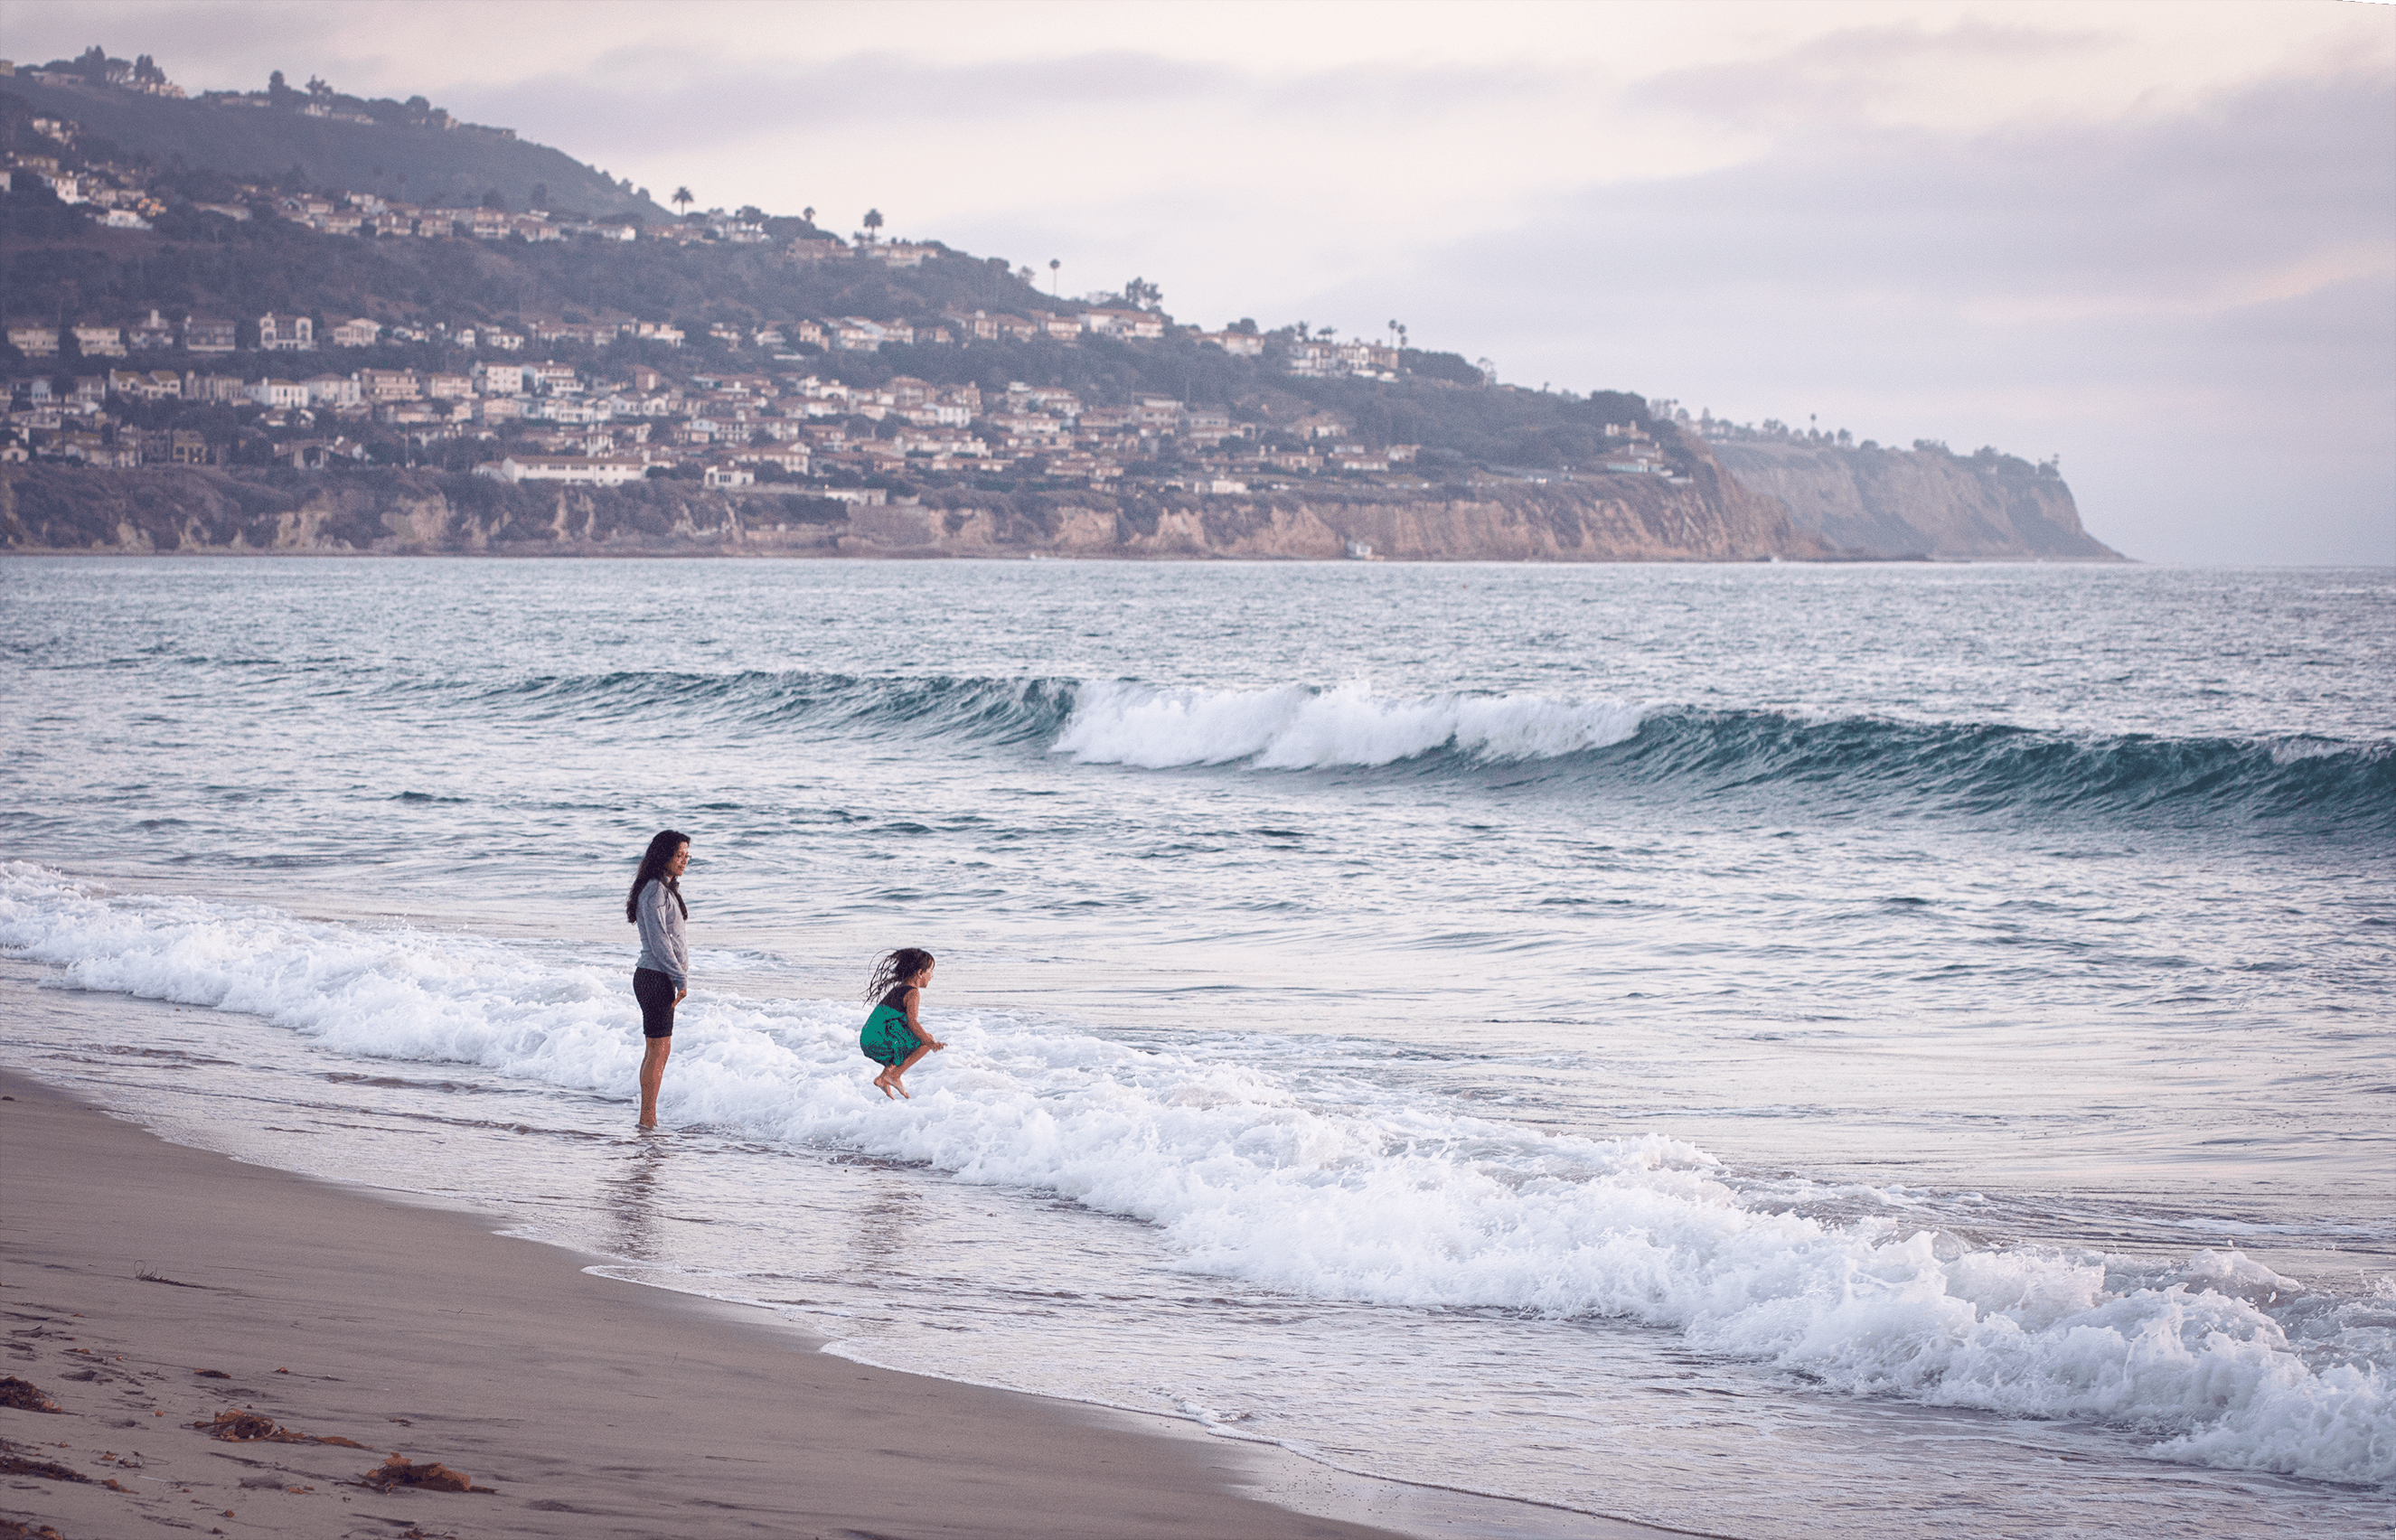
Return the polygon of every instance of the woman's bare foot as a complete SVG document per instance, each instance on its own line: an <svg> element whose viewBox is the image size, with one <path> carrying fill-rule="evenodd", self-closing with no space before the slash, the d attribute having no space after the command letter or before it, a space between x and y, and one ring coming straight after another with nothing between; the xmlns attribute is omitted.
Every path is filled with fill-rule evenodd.
<svg viewBox="0 0 2396 1540"><path fill-rule="evenodd" d="M903 1082L903 1077L894 1076L890 1082L890 1088L895 1089L898 1096L907 1099L912 1099L912 1095L906 1089Z"/></svg>

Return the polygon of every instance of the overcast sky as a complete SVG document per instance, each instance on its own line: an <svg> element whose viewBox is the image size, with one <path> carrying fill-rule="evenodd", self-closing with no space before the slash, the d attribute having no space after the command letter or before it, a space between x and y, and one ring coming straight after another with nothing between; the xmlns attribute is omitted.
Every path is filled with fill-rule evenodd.
<svg viewBox="0 0 2396 1540"><path fill-rule="evenodd" d="M2161 562L2396 563L2396 6L2301 0L2265 4L980 4L227 3L10 4L7 51L37 61L100 43L115 55L149 52L187 89L261 86L270 69L366 95L424 95L473 120L503 124L656 191L687 183L705 206L801 209L843 231L877 206L893 233L1062 269L1068 294L1151 279L1181 320L1310 321L1356 335L1404 321L1416 344L1492 358L1510 382L1633 391L1728 417L1849 428L1859 437L2059 456L2090 530L2130 555Z"/></svg>

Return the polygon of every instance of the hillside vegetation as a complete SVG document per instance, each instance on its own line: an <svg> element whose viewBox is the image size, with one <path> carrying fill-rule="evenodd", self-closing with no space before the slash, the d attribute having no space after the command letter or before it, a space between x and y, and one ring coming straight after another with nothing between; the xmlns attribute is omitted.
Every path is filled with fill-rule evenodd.
<svg viewBox="0 0 2396 1540"><path fill-rule="evenodd" d="M662 219L669 211L555 149L473 126L442 126L400 113L388 122L361 123L303 115L295 104L277 108L166 98L103 86L38 83L20 74L0 84L39 113L79 123L87 153L130 164L150 163L163 172L211 172L222 179L307 188L332 187L430 204L473 205L495 191L512 210L529 208L536 188L543 189L548 206L601 214L636 213Z"/></svg>

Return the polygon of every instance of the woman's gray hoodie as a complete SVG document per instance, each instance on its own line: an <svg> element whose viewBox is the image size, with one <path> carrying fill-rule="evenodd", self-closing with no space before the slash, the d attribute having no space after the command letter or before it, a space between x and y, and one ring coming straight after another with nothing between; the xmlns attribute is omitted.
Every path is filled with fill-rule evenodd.
<svg viewBox="0 0 2396 1540"><path fill-rule="evenodd" d="M677 992L687 991L689 968L682 908L676 897L661 880L652 880L643 887L636 905L636 923L642 946L636 967L653 970L669 976Z"/></svg>

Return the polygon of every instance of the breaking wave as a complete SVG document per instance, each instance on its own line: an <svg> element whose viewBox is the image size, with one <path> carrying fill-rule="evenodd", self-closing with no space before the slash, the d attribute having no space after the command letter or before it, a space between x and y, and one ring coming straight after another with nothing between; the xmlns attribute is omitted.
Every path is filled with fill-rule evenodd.
<svg viewBox="0 0 2396 1540"><path fill-rule="evenodd" d="M858 1072L855 1006L833 1002L738 999L699 989L685 1007L664 1111L672 1120L926 1164L960 1181L1048 1192L1149 1224L1180 1268L1300 1294L1405 1307L1504 1308L1559 1318L1630 1319L1679 1332L1693 1350L1773 1364L1844 1392L2129 1427L2166 1459L2368 1484L2396 1480L2396 1322L2386 1296L2317 1294L2231 1250L2153 1262L2067 1248L1987 1245L1884 1219L1840 1224L1749 1202L1713 1156L1654 1133L1607 1140L1551 1134L1464 1114L1431 1093L1384 1088L1329 1105L1299 1095L1265 1067L1143 1049L996 1012L938 1012L953 1052L920 1072L915 1099L896 1114ZM616 972L516 941L344 925L192 897L110 896L24 862L0 866L0 948L59 967L63 985L254 1015L333 1051L390 1060L464 1064L578 1092L615 1095L632 1080L635 1011Z"/></svg>
<svg viewBox="0 0 2396 1540"><path fill-rule="evenodd" d="M1156 770L1217 767L1287 772L1360 770L1548 784L1597 795L1804 806L1891 816L2086 814L2148 823L2264 823L2300 829L2396 832L2396 743L2299 737L2204 737L2065 733L1985 722L1935 723L1764 709L1710 710L1669 702L1461 692L1400 697L1357 684L1230 689L1049 678L880 677L800 671L720 674L632 672L539 678L475 694L474 707L535 721L635 719L653 713L746 729L941 743L960 751L1047 751L1080 763Z"/></svg>
<svg viewBox="0 0 2396 1540"><path fill-rule="evenodd" d="M1817 805L1868 804L1877 811L1977 815L2089 810L2159 821L2280 820L2336 827L2396 830L2396 745L2301 737L2245 738L2068 735L1994 724L1910 723L1863 716L1826 717L1764 710L1710 710L1660 703L1451 694L1415 698L1382 697L1359 685L1220 690L1109 683L1082 684L1052 749L1084 762L1153 768L1226 764L1288 770L1398 765L1478 776L1498 767L1519 781L1526 763L1564 785L1713 800L1798 798Z"/></svg>

